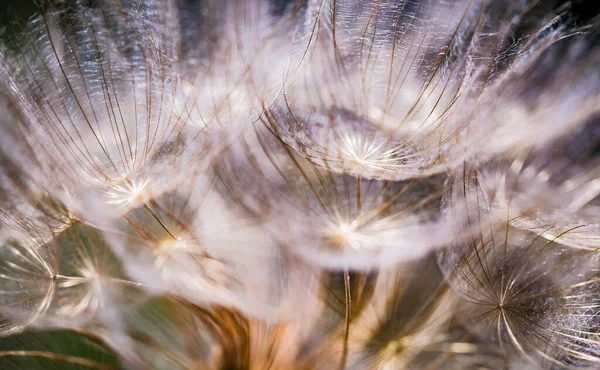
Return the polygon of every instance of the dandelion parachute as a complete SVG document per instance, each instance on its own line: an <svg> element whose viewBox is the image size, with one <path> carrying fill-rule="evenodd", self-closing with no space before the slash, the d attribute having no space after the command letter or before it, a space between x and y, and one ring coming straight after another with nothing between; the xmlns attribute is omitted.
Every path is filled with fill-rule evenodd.
<svg viewBox="0 0 600 370"><path fill-rule="evenodd" d="M598 249L600 245L598 126L600 91L599 18L577 23L568 5L551 8L541 1L323 0L178 1L174 0L44 0L24 28L4 34L0 53L0 368L164 369L451 369L488 368L592 369L599 366Z"/></svg>

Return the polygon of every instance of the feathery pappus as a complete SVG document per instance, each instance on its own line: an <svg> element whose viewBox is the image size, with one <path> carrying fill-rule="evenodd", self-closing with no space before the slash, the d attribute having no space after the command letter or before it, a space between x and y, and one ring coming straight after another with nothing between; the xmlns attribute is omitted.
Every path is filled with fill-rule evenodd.
<svg viewBox="0 0 600 370"><path fill-rule="evenodd" d="M479 0L41 0L36 15L0 36L0 369L275 369L374 369L600 369L600 12L582 22L568 3L526 0L507 1Z"/></svg>

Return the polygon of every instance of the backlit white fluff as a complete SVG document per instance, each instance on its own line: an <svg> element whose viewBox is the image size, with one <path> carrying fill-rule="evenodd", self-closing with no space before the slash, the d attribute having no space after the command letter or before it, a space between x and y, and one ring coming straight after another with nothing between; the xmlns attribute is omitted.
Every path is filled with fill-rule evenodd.
<svg viewBox="0 0 600 370"><path fill-rule="evenodd" d="M127 369L338 369L593 368L600 363L597 250L600 246L598 123L600 94L599 55L595 42L598 20L577 27L567 6L551 10L538 1L457 0L236 0L232 1L44 0L23 33L8 34L0 50L0 368L6 358L26 368L25 359L112 369L88 353L39 348L43 341L24 339L61 329L74 340L89 341Z"/></svg>

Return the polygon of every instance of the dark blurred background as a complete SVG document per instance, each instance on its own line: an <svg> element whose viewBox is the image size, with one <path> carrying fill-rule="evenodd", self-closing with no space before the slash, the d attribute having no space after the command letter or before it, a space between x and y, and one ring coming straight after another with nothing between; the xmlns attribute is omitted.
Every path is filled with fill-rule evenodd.
<svg viewBox="0 0 600 370"><path fill-rule="evenodd" d="M36 3L43 0L0 0L0 27L10 27L12 21L24 22L37 11ZM600 14L600 0L571 0L573 13L579 23L583 23ZM560 6L570 1L562 0L540 0L544 8L552 9ZM270 0L277 3L289 2L294 0ZM511 0L495 0L498 1L513 1ZM229 0L221 0L224 1L231 1Z"/></svg>

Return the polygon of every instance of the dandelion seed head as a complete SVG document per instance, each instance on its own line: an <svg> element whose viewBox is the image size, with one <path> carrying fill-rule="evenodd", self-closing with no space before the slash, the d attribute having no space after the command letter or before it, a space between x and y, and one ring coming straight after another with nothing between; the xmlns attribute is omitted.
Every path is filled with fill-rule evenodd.
<svg viewBox="0 0 600 370"><path fill-rule="evenodd" d="M585 26L575 25L566 7L551 9L542 1L434 0L203 1L75 0L44 2L20 35L9 35L0 48L0 357L18 361L31 357L94 368L109 368L88 354L38 348L41 342L20 340L35 330L59 329L87 340L128 367L180 369L426 369L523 368L566 369L595 366L600 360L598 284L600 220L598 132L600 85L597 18ZM16 339L24 348L5 351Z"/></svg>

